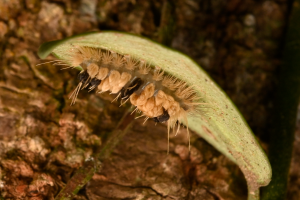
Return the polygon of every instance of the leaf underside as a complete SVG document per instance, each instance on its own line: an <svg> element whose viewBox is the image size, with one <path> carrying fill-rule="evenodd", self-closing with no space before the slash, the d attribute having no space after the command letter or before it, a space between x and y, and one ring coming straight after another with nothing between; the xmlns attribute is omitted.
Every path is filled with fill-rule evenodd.
<svg viewBox="0 0 300 200"><path fill-rule="evenodd" d="M238 164L245 176L248 184L249 193L257 193L259 187L267 185L271 179L271 167L267 158L264 152L256 140L255 137L240 113L231 101L212 79L191 59L187 56L149 40L144 38L124 33L108 31L99 33L88 33L58 41L46 43L41 46L38 53L41 58L46 58L51 52L60 58L64 59L65 54L61 52L68 52L75 46L86 46L110 50L123 55L129 55L140 60L143 59L153 66L158 66L168 73L186 82L190 85L195 86L195 90L201 98L200 101L208 104L203 110L202 114L194 115L188 117L189 128L204 138L217 149L233 161ZM248 198L250 199L258 199L257 198Z"/></svg>

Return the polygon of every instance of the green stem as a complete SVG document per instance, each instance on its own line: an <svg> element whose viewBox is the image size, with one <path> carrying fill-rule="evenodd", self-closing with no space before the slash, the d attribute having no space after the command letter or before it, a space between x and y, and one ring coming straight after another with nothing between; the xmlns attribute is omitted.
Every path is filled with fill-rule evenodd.
<svg viewBox="0 0 300 200"><path fill-rule="evenodd" d="M71 200L87 182L91 180L91 179L95 173L100 171L102 166L101 164L104 159L108 157L124 135L126 134L133 123L134 119L134 115L130 115L130 112L126 112L114 131L111 134L108 140L104 143L99 151L90 159L86 160L82 167L76 171L75 175L70 179L66 185L60 192L56 197L55 200Z"/></svg>
<svg viewBox="0 0 300 200"><path fill-rule="evenodd" d="M248 184L248 200L259 200L259 188L250 188Z"/></svg>
<svg viewBox="0 0 300 200"><path fill-rule="evenodd" d="M262 200L285 200L287 187L289 171L292 154L296 121L297 109L299 103L300 87L300 28L299 24L300 20L300 0L294 0L293 8L289 24L283 55L283 64L280 69L278 79L278 91L274 101L274 111L272 123L272 131L270 138L269 157L273 172L273 178L269 185L262 190Z"/></svg>
<svg viewBox="0 0 300 200"><path fill-rule="evenodd" d="M123 137L128 131L133 123L135 116L133 113L132 116L128 110L118 124L116 129L110 134L109 138L104 144L100 151L97 153L96 158L100 160L101 161L109 157L111 153Z"/></svg>
<svg viewBox="0 0 300 200"><path fill-rule="evenodd" d="M86 161L85 162L82 167L79 168L76 172L74 176L70 179L66 185L60 192L56 197L55 200L71 200L88 181L93 177L94 173L98 171L101 165L97 164L94 159L90 159Z"/></svg>
<svg viewBox="0 0 300 200"><path fill-rule="evenodd" d="M158 30L158 35L157 42L158 42L167 46L171 46L171 43L174 35L175 29L175 22L174 17L175 7L173 2L169 0L165 0L162 7L162 14L160 24L160 26Z"/></svg>

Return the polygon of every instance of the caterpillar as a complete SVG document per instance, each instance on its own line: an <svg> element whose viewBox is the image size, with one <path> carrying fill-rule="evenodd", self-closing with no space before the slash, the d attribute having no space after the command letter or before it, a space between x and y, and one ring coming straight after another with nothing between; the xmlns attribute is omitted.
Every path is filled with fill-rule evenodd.
<svg viewBox="0 0 300 200"><path fill-rule="evenodd" d="M168 147L169 143L170 128L178 133L181 123L186 124L188 135L190 149L190 141L187 116L196 112L199 104L202 104L196 101L200 99L192 86L190 86L185 82L165 72L158 66L153 66L143 60L139 60L129 55L123 55L109 50L84 46L73 46L70 52L63 53L67 55L65 59L53 61L58 65L69 65L63 69L74 68L80 66L81 70L78 75L79 83L70 96L71 101L71 105L75 104L79 92L83 89L94 90L98 93L108 92L117 96L113 101L120 99L122 105L129 101L135 107L132 113L141 111L142 115L138 117L145 117L144 123L151 118L157 123L167 123L168 135Z"/></svg>

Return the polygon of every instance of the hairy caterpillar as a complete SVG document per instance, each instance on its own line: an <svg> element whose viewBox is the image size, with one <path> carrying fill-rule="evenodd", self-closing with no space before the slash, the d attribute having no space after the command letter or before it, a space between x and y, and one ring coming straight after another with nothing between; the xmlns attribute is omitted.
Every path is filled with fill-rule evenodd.
<svg viewBox="0 0 300 200"><path fill-rule="evenodd" d="M109 92L117 95L113 101L121 98L121 106L129 101L135 108L132 113L141 111L142 115L138 117L145 117L144 123L151 117L156 123L161 122L166 122L168 129L168 142L171 128L178 133L181 122L187 126L188 136L189 138L187 115L197 112L197 105L202 104L196 101L201 99L194 90L192 86L189 86L186 82L166 73L159 66L153 66L143 60L139 60L134 58L129 55L122 55L115 52L103 49L83 46L73 46L70 52L65 52L66 59L53 61L55 64L69 65L65 68L74 68L80 66L82 70L78 74L79 83L70 96L72 106L75 102L79 91L83 89L88 89L89 91L96 90L98 93ZM190 140L189 145L190 148Z"/></svg>

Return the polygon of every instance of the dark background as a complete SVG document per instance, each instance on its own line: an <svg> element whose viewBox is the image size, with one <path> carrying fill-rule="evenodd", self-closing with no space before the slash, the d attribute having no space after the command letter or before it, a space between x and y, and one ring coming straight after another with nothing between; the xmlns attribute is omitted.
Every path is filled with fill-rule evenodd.
<svg viewBox="0 0 300 200"><path fill-rule="evenodd" d="M276 74L279 68L286 27L290 10L290 1L286 0L269 1L251 0L178 0L174 1L160 0L98 0L58 0L54 1L24 0L0 0L0 193L4 199L28 198L33 199L53 199L82 163L114 128L127 108L119 108L117 103L109 103L114 98L104 94L100 96L93 93L82 92L75 106L70 106L68 96L77 83L75 71L60 71L59 67L48 64L35 66L42 62L37 55L38 48L42 43L93 30L118 30L145 36L189 55L220 85L237 106L260 141L263 147L267 152L271 124L269 120L273 102L273 95L277 85ZM242 174L236 166L198 136L192 134L192 149L189 156L187 142L184 129L177 137L171 137L170 155L166 156L167 142L166 127L161 124L156 126L150 121L143 125L141 120L136 120L132 128L105 162L102 171L94 176L91 182L78 193L77 199L177 199L246 199L247 193L246 184ZM288 190L288 199L300 199L300 183L299 164L300 148L294 148L294 157L290 174L290 184ZM295 145L300 143L300 134L298 130Z"/></svg>

